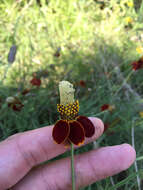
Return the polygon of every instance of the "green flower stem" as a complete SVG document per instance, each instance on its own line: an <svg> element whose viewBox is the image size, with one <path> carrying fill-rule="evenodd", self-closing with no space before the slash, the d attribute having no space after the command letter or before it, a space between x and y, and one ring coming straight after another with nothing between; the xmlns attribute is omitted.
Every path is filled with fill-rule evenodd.
<svg viewBox="0 0 143 190"><path fill-rule="evenodd" d="M72 190L76 190L75 183L75 176L74 163L74 146L72 142L71 144L71 169L72 183Z"/></svg>

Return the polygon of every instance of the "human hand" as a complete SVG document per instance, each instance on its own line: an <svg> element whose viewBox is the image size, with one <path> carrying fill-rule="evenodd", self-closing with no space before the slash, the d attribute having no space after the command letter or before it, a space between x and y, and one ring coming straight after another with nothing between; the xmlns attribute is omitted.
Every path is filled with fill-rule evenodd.
<svg viewBox="0 0 143 190"><path fill-rule="evenodd" d="M62 144L58 145L53 142L52 133L53 126L49 126L34 130L32 130L27 132L16 134L12 136L0 143L0 190L5 190L9 188L13 190L56 190L60 189L65 190L71 190L71 183L70 158L66 158L59 160L51 162L51 163L38 166L38 164L51 159L63 153L67 150ZM105 147L94 150L75 156L75 164L76 182L77 188L85 186L92 183L96 181L118 173L128 168L134 162L136 155L135 151L129 144L125 144L115 146ZM93 137L89 139L86 139L85 143L88 143L92 141L97 139L103 132L104 127L102 121L96 118L90 118L93 123L95 127L95 133Z"/></svg>

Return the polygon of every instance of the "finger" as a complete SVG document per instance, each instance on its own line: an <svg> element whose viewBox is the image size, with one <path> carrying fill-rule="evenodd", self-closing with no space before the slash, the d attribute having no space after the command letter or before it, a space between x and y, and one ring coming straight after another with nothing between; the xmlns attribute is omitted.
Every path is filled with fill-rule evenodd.
<svg viewBox="0 0 143 190"><path fill-rule="evenodd" d="M126 169L131 166L135 159L136 155L135 151L131 146L127 144L122 144L124 145L120 145L111 147L100 148L100 149L88 152L81 155L76 156L75 160L75 164L76 184L77 188L85 186L92 183L96 181L118 173ZM13 190L23 190L28 189L33 190L44 189L49 190L53 189L56 190L60 189L65 190L72 190L71 183L70 161L69 157L65 159L59 160L52 163L46 166L43 166L30 172L22 181L13 188Z"/></svg>
<svg viewBox="0 0 143 190"><path fill-rule="evenodd" d="M18 134L11 137L1 143L0 144L0 185L1 189L6 189L17 183L17 181L21 179L32 167L42 162L50 159L60 154L65 152L67 149L63 146L65 145L59 145L55 144L52 138L52 134L53 126L48 126L50 127L46 127L30 131L23 133ZM85 144L86 143L90 142L89 141L97 139L102 133L103 131L103 124L101 120L96 118L90 118L93 123L95 127L95 134L90 140L86 140Z"/></svg>

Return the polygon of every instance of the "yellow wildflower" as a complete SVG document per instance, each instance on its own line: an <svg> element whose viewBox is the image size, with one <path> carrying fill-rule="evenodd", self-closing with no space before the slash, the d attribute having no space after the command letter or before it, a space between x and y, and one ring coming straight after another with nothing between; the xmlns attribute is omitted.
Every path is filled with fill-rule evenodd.
<svg viewBox="0 0 143 190"><path fill-rule="evenodd" d="M133 21L134 20L130 17L126 17L125 20L128 24L131 24Z"/></svg>
<svg viewBox="0 0 143 190"><path fill-rule="evenodd" d="M129 1L130 2L127 2L128 7L133 7L134 6L133 2Z"/></svg>
<svg viewBox="0 0 143 190"><path fill-rule="evenodd" d="M137 47L136 50L139 54L143 53L143 47L139 46L141 47Z"/></svg>
<svg viewBox="0 0 143 190"><path fill-rule="evenodd" d="M139 113L140 117L143 118L143 111L142 111L140 112Z"/></svg>

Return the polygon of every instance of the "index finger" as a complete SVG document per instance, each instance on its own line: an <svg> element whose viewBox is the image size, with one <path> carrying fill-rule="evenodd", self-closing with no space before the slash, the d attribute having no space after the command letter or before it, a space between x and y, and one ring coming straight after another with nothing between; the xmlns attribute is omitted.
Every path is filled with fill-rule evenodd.
<svg viewBox="0 0 143 190"><path fill-rule="evenodd" d="M2 189L6 189L12 186L18 182L32 167L40 163L50 159L58 155L63 153L67 150L63 145L59 145L55 144L52 138L52 134L53 126L48 126L50 127L45 127L38 129L22 133L15 135L0 143L0 169L1 167L0 174L0 186ZM103 124L101 120L97 118L90 118L93 123L95 127L95 133L93 137L89 139L87 139L85 143L91 142L92 141L96 139L103 133L103 128L104 130Z"/></svg>

